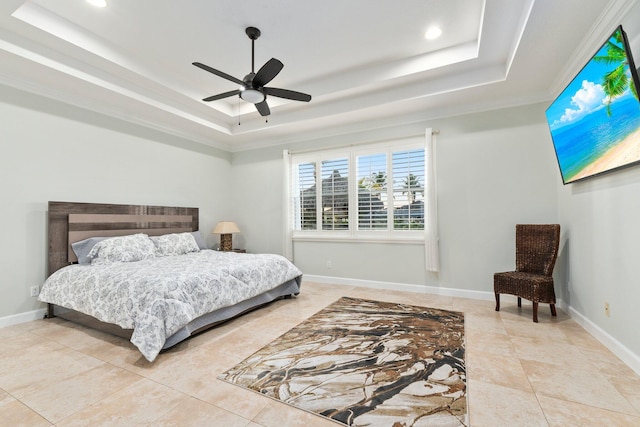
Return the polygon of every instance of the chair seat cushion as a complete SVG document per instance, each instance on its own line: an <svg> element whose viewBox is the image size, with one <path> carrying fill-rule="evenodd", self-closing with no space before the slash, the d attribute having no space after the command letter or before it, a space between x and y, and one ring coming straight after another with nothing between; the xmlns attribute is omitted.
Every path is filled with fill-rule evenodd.
<svg viewBox="0 0 640 427"><path fill-rule="evenodd" d="M555 304L556 302L553 277L525 272L513 271L509 272L494 273L494 292L500 294L512 294L531 301L536 302Z"/></svg>

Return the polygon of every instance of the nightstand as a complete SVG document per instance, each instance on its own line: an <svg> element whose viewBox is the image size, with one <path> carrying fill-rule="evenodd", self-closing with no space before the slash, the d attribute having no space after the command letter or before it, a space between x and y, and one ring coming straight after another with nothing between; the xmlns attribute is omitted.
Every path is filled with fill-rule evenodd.
<svg viewBox="0 0 640 427"><path fill-rule="evenodd" d="M237 249L233 249L229 252L242 253L246 253L246 249L239 249L235 248Z"/></svg>

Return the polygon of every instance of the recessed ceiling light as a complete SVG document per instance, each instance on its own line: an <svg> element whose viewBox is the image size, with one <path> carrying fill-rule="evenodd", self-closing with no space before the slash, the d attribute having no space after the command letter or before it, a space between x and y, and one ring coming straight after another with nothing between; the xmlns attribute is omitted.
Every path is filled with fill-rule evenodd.
<svg viewBox="0 0 640 427"><path fill-rule="evenodd" d="M102 8L107 6L107 4L106 0L86 0L87 2L88 3L96 7L98 7Z"/></svg>
<svg viewBox="0 0 640 427"><path fill-rule="evenodd" d="M428 29L425 33L425 38L428 40L432 40L436 39L441 36L442 32L442 31L439 27L435 26L433 26Z"/></svg>

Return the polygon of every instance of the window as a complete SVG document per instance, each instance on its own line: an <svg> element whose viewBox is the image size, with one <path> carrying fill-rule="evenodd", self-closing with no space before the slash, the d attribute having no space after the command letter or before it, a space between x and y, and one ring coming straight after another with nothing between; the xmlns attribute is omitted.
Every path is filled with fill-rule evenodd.
<svg viewBox="0 0 640 427"><path fill-rule="evenodd" d="M294 238L361 239L401 239L424 240L425 216L425 157L424 142L412 140L407 141L365 146L358 146L343 150L301 154L292 154L291 159L291 186L289 199L292 213L291 224Z"/></svg>

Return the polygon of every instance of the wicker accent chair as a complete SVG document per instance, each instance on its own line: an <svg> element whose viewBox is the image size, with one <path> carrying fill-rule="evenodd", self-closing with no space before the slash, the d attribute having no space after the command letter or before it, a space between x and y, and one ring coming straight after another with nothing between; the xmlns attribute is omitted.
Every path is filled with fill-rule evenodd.
<svg viewBox="0 0 640 427"><path fill-rule="evenodd" d="M500 294L509 294L518 296L518 307L521 307L521 299L524 298L533 302L533 322L538 322L538 303L549 303L552 316L556 316L554 282L552 275L558 252L560 236L560 224L516 224L516 271L496 273L494 275L494 288L496 303L496 311L500 311Z"/></svg>

